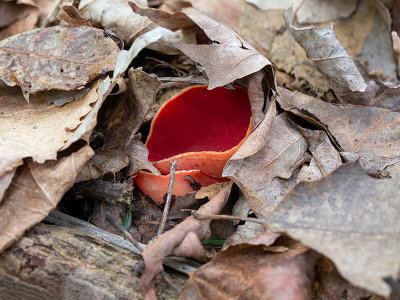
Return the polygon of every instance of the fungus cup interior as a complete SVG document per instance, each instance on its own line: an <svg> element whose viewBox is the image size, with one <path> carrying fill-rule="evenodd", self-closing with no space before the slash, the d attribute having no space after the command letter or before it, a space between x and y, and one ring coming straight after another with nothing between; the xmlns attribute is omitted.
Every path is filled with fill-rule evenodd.
<svg viewBox="0 0 400 300"><path fill-rule="evenodd" d="M173 194L179 197L189 192L188 188L176 188L190 185L193 180L205 186L215 182L220 182L224 166L229 159L234 154L251 132L251 109L246 89L238 87L231 89L221 87L211 90L207 90L207 86L194 86L183 91L166 102L159 110L153 120L146 144L149 151L149 160L164 176L156 175L141 171L135 179L136 183L141 190L155 201L161 203L164 196L168 189L170 161L177 161L178 165L177 170L186 172L184 177L177 174ZM189 174L192 180L187 180Z"/></svg>

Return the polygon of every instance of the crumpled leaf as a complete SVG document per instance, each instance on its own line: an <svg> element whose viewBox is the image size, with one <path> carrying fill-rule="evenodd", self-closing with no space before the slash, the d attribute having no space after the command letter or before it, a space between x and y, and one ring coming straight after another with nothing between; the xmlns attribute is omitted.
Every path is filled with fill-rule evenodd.
<svg viewBox="0 0 400 300"><path fill-rule="evenodd" d="M303 128L298 128L307 141L309 146L309 150L313 156L310 162L310 166L303 166L300 172L298 177L298 181L313 181L321 179L331 173L335 170L342 165L342 161L341 157L339 153L335 148L330 141L326 132L318 130L310 130Z"/></svg>
<svg viewBox="0 0 400 300"><path fill-rule="evenodd" d="M27 159L25 165L18 168L11 184L4 194L4 198L0 204L0 253L19 238L25 231L45 218L49 212L55 208L64 194L74 183L76 176L93 154L93 150L88 146L84 146L76 152L57 161L49 161L43 164L35 163L30 159Z"/></svg>
<svg viewBox="0 0 400 300"><path fill-rule="evenodd" d="M285 253L270 253L263 244L257 246L246 244L235 245L220 251L211 261L195 271L189 274L190 278L182 290L181 299L271 299L275 300L294 299L311 299L311 291L313 279L313 266L317 255L299 243L293 243Z"/></svg>
<svg viewBox="0 0 400 300"><path fill-rule="evenodd" d="M149 244L142 254L145 264L144 272L140 280L141 291L144 299L156 299L154 288L154 279L157 274L163 270L162 262L163 258L169 255L192 257L202 260L205 258L205 251L200 241L209 237L210 233L209 227L211 220L197 220L192 215L177 225L171 230L163 234ZM232 183L224 188L213 198L210 201L199 208L198 213L210 215L218 214L226 203L228 199L232 185Z"/></svg>
<svg viewBox="0 0 400 300"><path fill-rule="evenodd" d="M279 181L291 178L295 170L304 162L310 158L306 152L307 148L307 144L306 140L290 122L287 117L286 113L276 116L273 122L265 144L258 152L251 156L240 160L230 160L226 165L223 172L223 176L231 179L238 184L253 210L265 216L273 210L282 199L276 195L281 189L273 185L276 184L285 184ZM288 185L293 188L293 183ZM271 190L275 191L273 194Z"/></svg>
<svg viewBox="0 0 400 300"><path fill-rule="evenodd" d="M353 14L357 7L358 1L356 0L338 0L334 1L326 0L303 0L296 14L297 21L301 24L314 24L328 22L338 19L342 18L346 18ZM289 6L285 7L289 9Z"/></svg>
<svg viewBox="0 0 400 300"><path fill-rule="evenodd" d="M308 246L330 258L335 264L342 276L355 285L384 296L388 296L390 292L389 286L383 281L384 277L392 276L396 277L399 271L400 261L400 220L397 215L400 210L400 199L399 192L400 184L398 180L383 180L369 177L358 164L350 164L341 167L330 175L317 182L300 183L285 199L273 213L265 218L274 231L284 232Z"/></svg>
<svg viewBox="0 0 400 300"><path fill-rule="evenodd" d="M40 13L39 8L34 1L29 0L25 1L0 1L0 13L1 17L0 24L0 41L11 36L33 29L38 21Z"/></svg>
<svg viewBox="0 0 400 300"><path fill-rule="evenodd" d="M10 86L19 85L28 100L29 94L40 91L53 89L60 90L72 90L83 86L97 76L113 70L119 50L115 42L104 34L102 30L86 26L73 27L67 26L56 26L48 28L37 29L11 37L0 42L0 79Z"/></svg>
<svg viewBox="0 0 400 300"><path fill-rule="evenodd" d="M245 0L245 1L254 5L261 10L283 10L288 9L293 4L296 8L300 2L301 4L301 0L287 0L275 1L255 0Z"/></svg>
<svg viewBox="0 0 400 300"><path fill-rule="evenodd" d="M292 26L293 13L293 9L291 8L284 13L284 18L287 26L290 32L295 39L305 50L308 58L314 61L323 74L329 77L333 84L333 88L338 97L342 99L350 94L357 92L361 93L366 91L367 85L364 80L353 61L349 56L344 48L340 44L332 30L324 28L304 27L306 28L296 28Z"/></svg>
<svg viewBox="0 0 400 300"><path fill-rule="evenodd" d="M133 13L128 4L128 0L109 1L107 0L87 0L85 1L81 1L79 5L79 10L84 18L90 19L95 25L99 25L105 29L110 30L121 38L126 43L130 45L133 41L136 38L146 30L151 29L152 22L148 19L140 16ZM147 0L139 0L137 1L140 6L147 7Z"/></svg>
<svg viewBox="0 0 400 300"><path fill-rule="evenodd" d="M85 121L84 117L88 115L92 109L91 105L97 101L99 97L97 89L99 84L97 81L88 93L81 99L67 104L61 107L47 104L47 99L40 94L34 96L28 105L18 89L9 87L2 88L2 100L0 103L0 109L3 113L0 117L0 176L6 172L22 164L22 159L28 157L32 157L34 162L42 163L48 160L52 160L56 159L58 151L71 142L77 127ZM79 135L75 141L83 135Z"/></svg>
<svg viewBox="0 0 400 300"><path fill-rule="evenodd" d="M16 168L13 169L4 173L0 178L0 204L6 190L10 184L15 173L16 169Z"/></svg>
<svg viewBox="0 0 400 300"><path fill-rule="evenodd" d="M157 76L153 74L149 75L142 71L142 68L133 69L131 68L128 73L129 79L126 92L117 96L117 99L111 97L103 106L100 124L97 127L97 131L103 133L104 139L104 143L100 148L95 150L95 154L91 159L79 177L79 181L95 179L107 173L116 173L128 165L129 161L127 150L128 146L141 126L144 118L154 101L161 84L158 80ZM131 159L134 159L131 152L130 154ZM96 170L94 172L89 170Z"/></svg>
<svg viewBox="0 0 400 300"><path fill-rule="evenodd" d="M143 16L147 16L154 22L171 30L176 30L186 28L194 28L203 31L206 36L211 42L207 44L190 44L176 43L174 46L195 61L202 65L209 79L209 89L211 89L231 83L235 80L256 72L266 67L269 72L273 73L274 71L271 63L238 35L235 31L213 20L192 7L185 8L178 12L171 14L165 11L148 8L141 8L134 3L130 2L133 11ZM271 81L270 88L275 89L275 83Z"/></svg>
<svg viewBox="0 0 400 300"><path fill-rule="evenodd" d="M325 129L331 135L333 140L343 152L348 152L356 154L360 156L362 160L368 161L371 170L374 165L377 172L382 171L387 166L399 161L400 157L400 134L398 128L400 120L400 114L382 108L345 105L334 105L297 92L293 92L283 89L278 89L280 95L277 99L282 108L299 116L319 127Z"/></svg>

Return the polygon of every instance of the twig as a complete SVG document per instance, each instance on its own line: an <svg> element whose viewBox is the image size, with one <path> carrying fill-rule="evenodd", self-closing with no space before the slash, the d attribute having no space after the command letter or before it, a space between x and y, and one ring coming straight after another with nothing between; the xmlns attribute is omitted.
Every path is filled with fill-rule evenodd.
<svg viewBox="0 0 400 300"><path fill-rule="evenodd" d="M158 231L157 236L159 236L164 232L165 226L169 211L171 201L172 197L173 188L175 180L175 174L177 166L177 161L173 161L175 162L170 162L170 177L168 191L167 198L165 204L163 213Z"/></svg>
<svg viewBox="0 0 400 300"><path fill-rule="evenodd" d="M197 219L200 220L223 220L240 221L251 222L261 224L266 224L268 223L264 220L255 218L243 217L234 216L226 215L207 215L201 214L194 210L190 210L192 215Z"/></svg>
<svg viewBox="0 0 400 300"><path fill-rule="evenodd" d="M158 77L159 81L164 82L178 82L194 84L208 84L209 82L208 80L200 77Z"/></svg>
<svg viewBox="0 0 400 300"><path fill-rule="evenodd" d="M115 218L115 216L112 212L106 215L106 219L115 227L119 230L122 235L130 242L141 252L143 252L145 248L142 244L135 240L123 227L121 222ZM161 274L168 284L169 283L180 295L180 289L174 282L167 273L163 270L162 272L161 270Z"/></svg>

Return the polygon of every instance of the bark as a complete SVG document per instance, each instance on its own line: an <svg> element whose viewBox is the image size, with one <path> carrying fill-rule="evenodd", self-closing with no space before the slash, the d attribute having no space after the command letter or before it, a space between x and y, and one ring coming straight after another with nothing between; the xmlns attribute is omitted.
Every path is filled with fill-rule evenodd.
<svg viewBox="0 0 400 300"><path fill-rule="evenodd" d="M140 260L139 256L100 239L77 230L53 225L39 224L32 229L22 238L0 256L0 299L15 300L71 300L102 299L100 300L141 299L139 288L139 278L133 273L132 268ZM157 288L157 295L159 299L177 299L178 293L162 279L158 277ZM171 275L177 285L183 286L186 276L175 273Z"/></svg>

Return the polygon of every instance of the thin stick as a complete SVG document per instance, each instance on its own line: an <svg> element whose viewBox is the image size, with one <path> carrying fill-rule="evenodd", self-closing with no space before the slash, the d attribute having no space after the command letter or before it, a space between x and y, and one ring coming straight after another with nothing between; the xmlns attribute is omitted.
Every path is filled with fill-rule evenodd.
<svg viewBox="0 0 400 300"><path fill-rule="evenodd" d="M208 84L209 82L208 80L200 77L158 77L158 79L162 82L178 82L194 84Z"/></svg>
<svg viewBox="0 0 400 300"><path fill-rule="evenodd" d="M266 224L268 223L264 220L255 218L243 217L234 216L226 215L207 215L201 214L194 210L191 210L191 213L196 219L201 220L223 220L240 221L251 222L261 224Z"/></svg>
<svg viewBox="0 0 400 300"><path fill-rule="evenodd" d="M165 226L169 211L171 201L172 197L173 188L175 180L175 174L177 166L177 162L175 160L174 162L170 162L170 177L168 191L167 197L163 213L158 231L157 236L159 236L164 232Z"/></svg>

